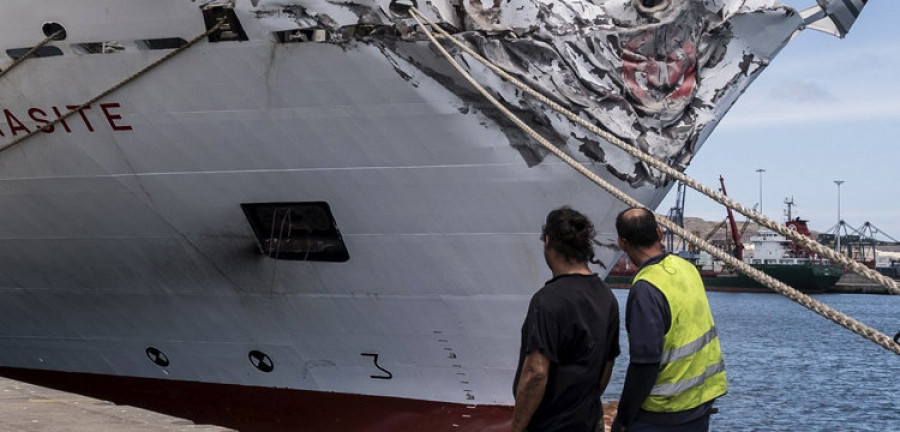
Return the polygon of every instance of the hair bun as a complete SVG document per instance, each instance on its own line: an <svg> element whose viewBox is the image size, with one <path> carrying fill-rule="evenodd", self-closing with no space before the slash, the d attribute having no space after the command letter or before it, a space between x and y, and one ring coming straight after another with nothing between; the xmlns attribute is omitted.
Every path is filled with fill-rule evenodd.
<svg viewBox="0 0 900 432"><path fill-rule="evenodd" d="M563 255L570 261L593 261L594 255L592 239L595 235L593 225L586 216L568 207L562 207L550 212L547 217L544 232L550 239L550 247Z"/></svg>

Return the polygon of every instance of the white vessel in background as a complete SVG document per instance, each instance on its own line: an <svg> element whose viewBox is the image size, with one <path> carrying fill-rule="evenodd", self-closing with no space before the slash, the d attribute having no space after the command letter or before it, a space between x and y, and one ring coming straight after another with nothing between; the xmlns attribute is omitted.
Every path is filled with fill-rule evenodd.
<svg viewBox="0 0 900 432"><path fill-rule="evenodd" d="M0 375L249 431L308 430L500 430L508 420L520 325L530 294L548 278L537 233L548 210L567 203L591 216L598 228L598 259L611 264L616 256L613 219L624 206L534 144L481 98L438 56L398 2L387 0L324 1L320 0L6 0L1 8L0 147L31 133L224 20L226 27L83 111L0 154ZM462 0L416 3L418 8L498 65L584 117L679 169L684 169L726 111L783 46L805 25L845 35L865 1L824 0L802 13L767 0L556 0L514 0L493 4ZM453 51L475 77L537 129L597 173L653 208L672 185L662 176L525 95L464 54ZM13 61L53 33L58 37L8 73Z"/></svg>

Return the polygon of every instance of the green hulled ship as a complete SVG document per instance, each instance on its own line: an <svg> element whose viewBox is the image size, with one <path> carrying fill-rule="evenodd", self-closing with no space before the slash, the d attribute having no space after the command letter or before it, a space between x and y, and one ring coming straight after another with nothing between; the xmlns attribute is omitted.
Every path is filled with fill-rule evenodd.
<svg viewBox="0 0 900 432"><path fill-rule="evenodd" d="M752 257L744 259L746 263L794 288L806 293L817 293L828 292L836 284L843 274L842 267L810 255L781 235L768 229L762 229L750 239L754 250ZM770 290L749 277L738 272L726 270L714 271L698 267L707 290L770 292ZM623 257L626 262L617 264L606 279L607 283L615 287L626 287L630 285L636 270L627 261L627 257ZM788 221L786 225L804 235L810 236L805 220L797 218Z"/></svg>
<svg viewBox="0 0 900 432"><path fill-rule="evenodd" d="M751 264L757 269L777 279L794 288L807 293L828 292L838 281L844 273L840 267L832 264L812 262L807 263L785 264ZM757 289L764 291L770 290L744 274L736 273L719 273L703 277L704 285L710 290L734 290Z"/></svg>

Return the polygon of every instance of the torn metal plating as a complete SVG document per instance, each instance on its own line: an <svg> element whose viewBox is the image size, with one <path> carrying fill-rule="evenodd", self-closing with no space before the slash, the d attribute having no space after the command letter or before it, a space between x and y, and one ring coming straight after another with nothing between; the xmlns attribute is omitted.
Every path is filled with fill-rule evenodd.
<svg viewBox="0 0 900 432"><path fill-rule="evenodd" d="M768 0L510 0L487 2L480 0L448 0L423 3L417 8L449 30L484 57L542 93L627 142L682 170L743 90L803 24L796 11ZM450 68L438 61L433 48L423 49L424 37L390 0L258 0L253 10L258 18L294 28L315 27L329 29L329 42L376 44L406 80L418 69L460 97L463 110L487 117L503 130L530 165L542 162L546 152L519 132ZM477 80L551 141L607 166L615 176L635 186L646 183L663 186L666 177L528 96L446 41L445 45Z"/></svg>

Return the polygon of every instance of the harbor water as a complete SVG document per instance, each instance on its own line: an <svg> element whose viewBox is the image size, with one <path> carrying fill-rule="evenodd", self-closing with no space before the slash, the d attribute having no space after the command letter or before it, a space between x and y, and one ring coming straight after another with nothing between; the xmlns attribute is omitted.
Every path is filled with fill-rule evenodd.
<svg viewBox="0 0 900 432"><path fill-rule="evenodd" d="M900 357L777 294L709 292L709 299L721 340L728 375L729 393L718 400L719 413L712 416L711 431L854 431L875 432L900 431ZM892 337L900 329L900 296L844 294L824 294L813 297ZM619 399L628 361L628 343L623 330L621 342L622 351L604 400ZM613 290L619 300L623 319L628 290Z"/></svg>

